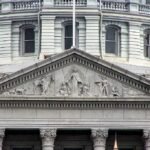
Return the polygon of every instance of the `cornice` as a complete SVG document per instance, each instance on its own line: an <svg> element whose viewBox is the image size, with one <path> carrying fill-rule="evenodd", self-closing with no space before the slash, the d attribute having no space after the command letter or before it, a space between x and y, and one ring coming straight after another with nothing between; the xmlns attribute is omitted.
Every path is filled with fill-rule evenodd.
<svg viewBox="0 0 150 150"><path fill-rule="evenodd" d="M92 98L75 98L62 98L64 97L57 98L39 97L1 97L0 100L0 108L31 108L50 109L74 109L83 109L87 110L92 109L96 110L101 109L141 109L143 110L150 109L150 99L145 97L141 98L125 98L121 99L107 98L100 99Z"/></svg>
<svg viewBox="0 0 150 150"><path fill-rule="evenodd" d="M45 75L61 68L72 64L76 64L81 65L94 71L116 80L122 83L130 86L144 92L148 94L150 94L150 81L146 79L143 77L137 75L119 67L100 59L80 50L75 49L71 49L62 53L52 56L45 60L35 64L31 66L16 72L0 80L0 93L1 93L22 84L37 78L43 75Z"/></svg>

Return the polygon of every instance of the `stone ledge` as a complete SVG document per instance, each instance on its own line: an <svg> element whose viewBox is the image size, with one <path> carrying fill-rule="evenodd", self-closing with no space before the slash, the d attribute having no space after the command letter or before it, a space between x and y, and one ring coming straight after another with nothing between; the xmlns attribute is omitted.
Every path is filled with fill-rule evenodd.
<svg viewBox="0 0 150 150"><path fill-rule="evenodd" d="M91 98L79 98L81 99L75 98L60 98L36 97L21 97L17 96L19 97L1 97L0 100L0 108L30 108L49 109L83 109L87 110L92 109L96 110L97 109L139 109L143 110L150 109L150 100L148 97L138 98L125 98L121 99L113 98L105 98L101 99Z"/></svg>

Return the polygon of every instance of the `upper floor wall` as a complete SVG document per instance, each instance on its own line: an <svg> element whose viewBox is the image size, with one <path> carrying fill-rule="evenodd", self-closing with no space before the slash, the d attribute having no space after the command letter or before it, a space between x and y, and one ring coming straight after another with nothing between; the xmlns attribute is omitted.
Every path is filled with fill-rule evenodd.
<svg viewBox="0 0 150 150"><path fill-rule="evenodd" d="M105 59L114 62L130 62L137 65L137 60L140 61L140 65L150 65L150 51L149 53L150 46L149 42L150 32L150 18L149 20L150 9L150 5L145 5L146 1L141 3L137 0L127 1L120 0L116 2L115 0L107 1L109 0L102 0L102 5L103 14L102 23L100 23L99 9L97 0L80 0L76 2L77 7L76 25L77 37L77 47L85 51L94 55L101 55ZM72 2L68 0L44 0L40 3L36 0L17 0L19 1L0 0L1 7L0 20L0 64L5 63L12 63L13 61L36 60L40 57L43 58L48 55L59 53L65 50L65 39L71 40L72 35L68 38L65 34L65 30L71 29L72 15ZM31 47L32 54L29 54L30 49L26 49L25 47ZM113 33L112 40L109 38ZM30 37L28 39L28 33L30 33ZM141 8L147 8L145 9L139 9Z"/></svg>

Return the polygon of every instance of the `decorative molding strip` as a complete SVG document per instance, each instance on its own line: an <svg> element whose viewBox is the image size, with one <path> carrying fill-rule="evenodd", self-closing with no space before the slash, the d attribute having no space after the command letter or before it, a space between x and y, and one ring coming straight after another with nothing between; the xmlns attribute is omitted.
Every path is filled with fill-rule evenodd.
<svg viewBox="0 0 150 150"><path fill-rule="evenodd" d="M6 96L5 98L0 98L5 100L0 100L0 108L31 108L50 109L90 109L95 109L93 110L100 109L140 109L150 109L150 102L148 98L144 98L138 99L141 101L134 101L134 99L133 98L131 102L129 97L129 101L125 101L124 99L109 99L109 101L103 99L100 101L93 101L91 97L91 101L83 101L82 99L77 101L72 99L68 99L68 100L62 98L62 100L58 100L53 98L51 101L50 97L48 101L48 98L44 100L43 98L35 98L25 97L27 98L21 97L15 97L13 98L7 97L8 100L6 100ZM9 100L10 99L12 100ZM15 100L16 99L18 100ZM145 100L147 101L144 101Z"/></svg>
<svg viewBox="0 0 150 150"><path fill-rule="evenodd" d="M148 94L150 94L150 81L145 79L146 78L141 77L121 68L114 65L103 60L101 60L82 51L73 49L68 52L66 52L59 54L44 61L36 64L32 66L28 67L13 74L3 79L5 80L0 80L0 93L2 93L10 89L22 84L39 77L43 75L45 75L61 68L69 65L75 63L73 64L78 64L86 67L92 70L112 78L125 84L144 92Z"/></svg>

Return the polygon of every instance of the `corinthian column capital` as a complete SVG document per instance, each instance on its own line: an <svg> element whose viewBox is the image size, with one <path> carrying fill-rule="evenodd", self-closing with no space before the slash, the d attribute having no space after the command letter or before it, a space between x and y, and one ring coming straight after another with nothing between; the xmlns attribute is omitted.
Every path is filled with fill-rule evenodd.
<svg viewBox="0 0 150 150"><path fill-rule="evenodd" d="M150 130L149 129L145 129L143 130L143 134L144 142L145 150L150 150Z"/></svg>
<svg viewBox="0 0 150 150"><path fill-rule="evenodd" d="M104 146L104 148L106 143L106 139L108 136L108 130L106 129L92 129L91 134L92 140L93 138L94 146Z"/></svg>
<svg viewBox="0 0 150 150"><path fill-rule="evenodd" d="M145 139L149 139L150 137L150 130L146 129L144 129L143 132L143 138Z"/></svg>
<svg viewBox="0 0 150 150"><path fill-rule="evenodd" d="M0 129L0 139L3 138L4 138L5 134L5 129Z"/></svg>
<svg viewBox="0 0 150 150"><path fill-rule="evenodd" d="M40 135L42 139L42 145L45 146L52 146L53 148L55 137L56 139L56 131L58 130L54 129L40 129Z"/></svg>

